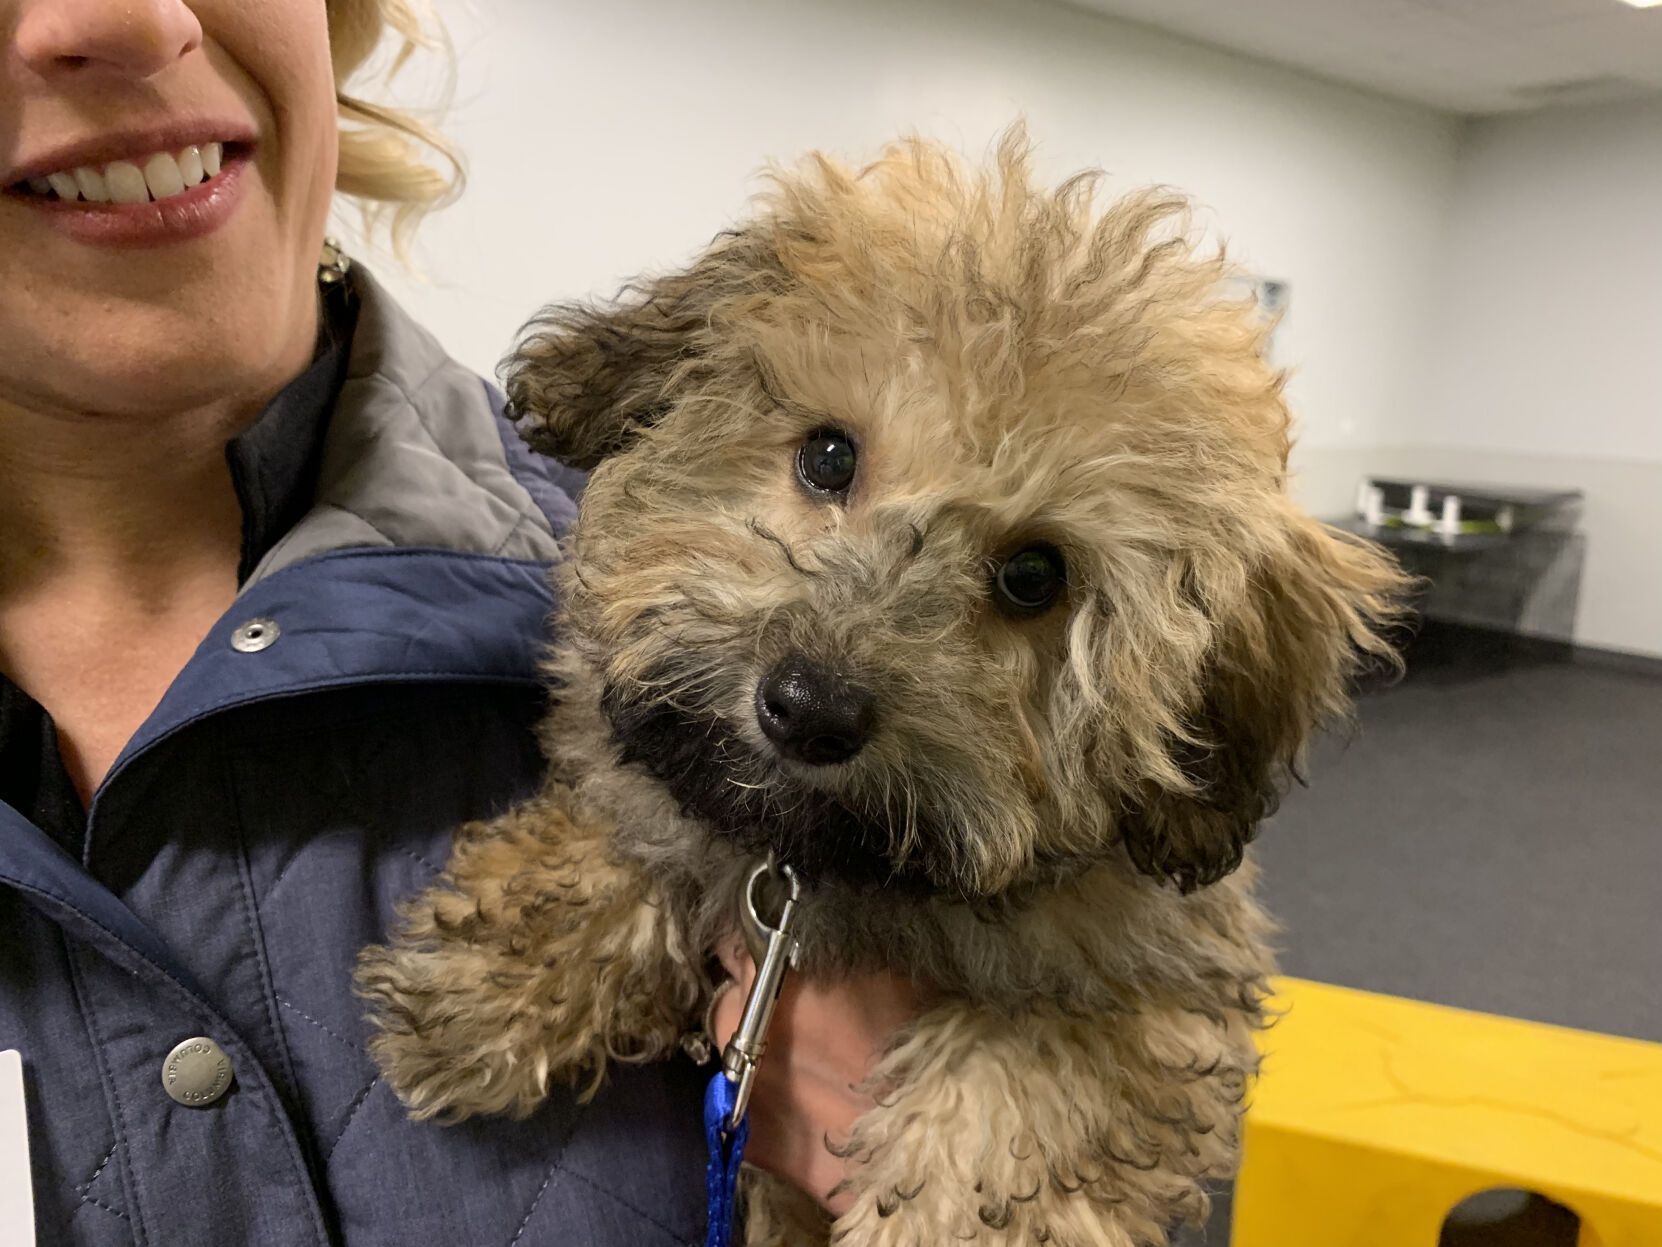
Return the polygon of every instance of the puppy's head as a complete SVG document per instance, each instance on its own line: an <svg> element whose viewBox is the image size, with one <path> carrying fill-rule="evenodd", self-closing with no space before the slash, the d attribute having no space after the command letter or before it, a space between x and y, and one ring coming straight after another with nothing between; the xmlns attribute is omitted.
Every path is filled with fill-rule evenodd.
<svg viewBox="0 0 1662 1247"><path fill-rule="evenodd" d="M597 668L622 758L650 769L692 813L749 848L771 847L811 877L894 882L976 896L1115 857L1186 890L1227 874L1275 800L1314 725L1347 709L1347 681L1365 655L1390 656L1380 634L1403 582L1385 555L1308 519L1286 496L1287 413L1256 310L1228 294L1230 268L1192 246L1180 197L1147 191L1095 212L1090 177L1049 192L1031 186L1019 132L984 175L915 140L858 173L819 157L777 180L760 213L681 272L635 287L616 307L552 307L532 324L506 367L510 398L534 447L594 469L564 580L568 637Z"/></svg>

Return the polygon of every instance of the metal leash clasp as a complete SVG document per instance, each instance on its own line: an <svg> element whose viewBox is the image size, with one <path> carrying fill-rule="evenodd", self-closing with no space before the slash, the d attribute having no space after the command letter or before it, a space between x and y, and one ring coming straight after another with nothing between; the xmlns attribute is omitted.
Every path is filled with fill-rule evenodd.
<svg viewBox="0 0 1662 1247"><path fill-rule="evenodd" d="M795 871L788 865L780 865L771 853L749 871L741 891L738 907L741 930L756 970L738 1025L722 1054L722 1071L735 1086L733 1105L726 1127L734 1130L745 1116L757 1070L767 1045L767 1032L787 970L796 966L800 956L800 944L792 929L802 888ZM775 926L769 924L760 911L758 892L766 879L781 882L786 895Z"/></svg>

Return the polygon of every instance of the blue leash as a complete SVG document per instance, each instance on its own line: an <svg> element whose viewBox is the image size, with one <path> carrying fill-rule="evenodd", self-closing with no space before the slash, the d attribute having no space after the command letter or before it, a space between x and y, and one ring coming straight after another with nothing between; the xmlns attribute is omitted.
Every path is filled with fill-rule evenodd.
<svg viewBox="0 0 1662 1247"><path fill-rule="evenodd" d="M737 1085L721 1070L711 1077L705 1096L704 1121L709 1153L706 1183L708 1219L705 1247L731 1247L737 1181L749 1130L748 1113L741 1117L736 1128L730 1132L724 1127L731 1115L736 1101Z"/></svg>
<svg viewBox="0 0 1662 1247"><path fill-rule="evenodd" d="M731 1247L738 1176L749 1131L748 1105L758 1067L766 1048L766 1035L786 971L796 964L800 949L792 928L801 892L800 880L790 866L777 864L771 852L749 870L740 893L738 909L739 926L756 967L755 977L745 999L737 1028L723 1051L722 1068L712 1077L705 1095L704 1121L709 1153L707 1173L707 1234L704 1247ZM787 893L776 925L768 923L758 907L756 887L772 877Z"/></svg>

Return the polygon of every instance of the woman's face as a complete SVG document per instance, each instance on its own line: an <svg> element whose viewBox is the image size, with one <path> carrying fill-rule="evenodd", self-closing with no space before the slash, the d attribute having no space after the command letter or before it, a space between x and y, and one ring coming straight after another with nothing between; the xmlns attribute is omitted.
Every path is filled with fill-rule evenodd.
<svg viewBox="0 0 1662 1247"><path fill-rule="evenodd" d="M315 339L315 270L338 161L336 115L324 0L0 0L0 344L0 421L9 405L45 414L154 418L213 403L257 404L305 366Z"/></svg>

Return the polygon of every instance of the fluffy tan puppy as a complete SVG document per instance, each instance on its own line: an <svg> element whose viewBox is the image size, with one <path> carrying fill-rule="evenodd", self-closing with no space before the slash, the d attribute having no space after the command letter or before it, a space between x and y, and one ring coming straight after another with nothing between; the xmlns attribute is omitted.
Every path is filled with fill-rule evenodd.
<svg viewBox="0 0 1662 1247"><path fill-rule="evenodd" d="M1194 245L1181 196L1148 190L1095 210L1090 175L1047 191L1031 183L1024 138L1015 131L980 173L924 141L905 141L859 172L817 156L777 179L751 222L717 240L688 270L637 284L617 306L554 306L532 323L508 365L510 398L534 447L594 470L559 580L546 791L504 819L463 829L444 879L412 902L392 946L366 951L360 981L380 1024L373 1052L415 1114L529 1113L556 1079L596 1085L609 1061L667 1058L700 1022L742 872L768 849L804 876L803 968L816 976L895 966L925 981L941 1003L895 1038L872 1080L881 1095L846 1145L849 1212L818 1224L772 1179L752 1179L749 1240L931 1247L947 1241L1099 1247L1163 1244L1174 1221L1205 1216L1205 1181L1230 1173L1271 961L1243 852L1319 722L1347 712L1347 683L1368 655L1391 661L1381 634L1404 583L1385 555L1314 522L1287 497L1284 378L1264 361L1265 321L1231 289L1232 268Z"/></svg>

